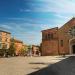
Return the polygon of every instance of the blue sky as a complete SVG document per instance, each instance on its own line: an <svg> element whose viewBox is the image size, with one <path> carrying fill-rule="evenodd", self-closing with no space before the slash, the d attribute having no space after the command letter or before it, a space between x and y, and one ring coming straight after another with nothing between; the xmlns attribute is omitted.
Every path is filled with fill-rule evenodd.
<svg viewBox="0 0 75 75"><path fill-rule="evenodd" d="M0 29L3 29L11 32L12 36L13 37L14 37L23 41L25 42L23 43L30 44L36 44L36 45L41 43L41 30L47 29L55 27L58 27L56 26L60 27L69 20L73 17L75 16L75 0L0 0Z"/></svg>

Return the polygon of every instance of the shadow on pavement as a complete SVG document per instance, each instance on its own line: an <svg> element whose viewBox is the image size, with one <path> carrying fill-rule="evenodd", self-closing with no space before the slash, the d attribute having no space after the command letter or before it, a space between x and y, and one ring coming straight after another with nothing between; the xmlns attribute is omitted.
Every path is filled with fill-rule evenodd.
<svg viewBox="0 0 75 75"><path fill-rule="evenodd" d="M28 64L37 64L35 65L39 64L40 66L40 64L43 65L47 65L51 63L47 63L39 62L32 62Z"/></svg>
<svg viewBox="0 0 75 75"><path fill-rule="evenodd" d="M75 56L71 56L71 57L65 59L61 61L54 64L50 65L47 67L39 70L30 74L27 75L75 75Z"/></svg>

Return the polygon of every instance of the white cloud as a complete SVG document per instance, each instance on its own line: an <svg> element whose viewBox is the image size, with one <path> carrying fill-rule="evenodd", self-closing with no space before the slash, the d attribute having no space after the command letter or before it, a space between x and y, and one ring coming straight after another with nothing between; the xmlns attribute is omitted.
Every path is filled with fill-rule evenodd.
<svg viewBox="0 0 75 75"><path fill-rule="evenodd" d="M44 5L39 8L37 7L36 6L34 12L50 12L63 13L72 13L72 15L75 11L75 7L74 9L75 5L75 2L73 2L69 0L39 0L45 3L44 4ZM51 3L52 3L52 4L51 5Z"/></svg>
<svg viewBox="0 0 75 75"><path fill-rule="evenodd" d="M12 29L13 28L7 25L3 25L1 26L8 29Z"/></svg>
<svg viewBox="0 0 75 75"><path fill-rule="evenodd" d="M13 28L11 26L3 24L0 24L0 29L5 30L11 30Z"/></svg>
<svg viewBox="0 0 75 75"><path fill-rule="evenodd" d="M20 9L20 12L31 12L31 9Z"/></svg>

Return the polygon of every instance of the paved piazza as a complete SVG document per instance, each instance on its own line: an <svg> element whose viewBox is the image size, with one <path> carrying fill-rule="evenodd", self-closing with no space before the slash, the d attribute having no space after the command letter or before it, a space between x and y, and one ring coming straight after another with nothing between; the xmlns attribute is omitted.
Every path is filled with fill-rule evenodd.
<svg viewBox="0 0 75 75"><path fill-rule="evenodd" d="M0 58L0 75L26 75L30 73L38 70L51 64L55 63L64 59L64 58L57 56L42 56L40 57L16 57L4 58Z"/></svg>

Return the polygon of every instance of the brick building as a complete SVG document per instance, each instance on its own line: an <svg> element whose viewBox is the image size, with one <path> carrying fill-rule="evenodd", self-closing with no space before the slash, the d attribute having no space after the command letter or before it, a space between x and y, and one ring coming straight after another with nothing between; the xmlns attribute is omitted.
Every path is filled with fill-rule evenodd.
<svg viewBox="0 0 75 75"><path fill-rule="evenodd" d="M51 29L43 30L42 33L42 43L41 47L42 51L42 55L52 55L65 54L75 54L75 18L72 18L71 20L66 23L61 27L60 28L56 27Z"/></svg>
<svg viewBox="0 0 75 75"><path fill-rule="evenodd" d="M11 46L10 45L11 33L9 32L4 31L0 30L0 49L4 48L7 49Z"/></svg>
<svg viewBox="0 0 75 75"><path fill-rule="evenodd" d="M0 50L6 49L5 50L9 51L7 50L9 49L11 44L14 42L15 48L16 52L15 50L16 55L20 55L22 51L22 49L26 47L23 43L23 41L12 38L11 37L11 33L6 31L0 30ZM1 53L3 52L0 51L0 52ZM5 51L4 53L6 53Z"/></svg>
<svg viewBox="0 0 75 75"><path fill-rule="evenodd" d="M21 51L23 47L23 42L19 40L15 39L14 42L15 40L15 45L16 51L16 55L20 55L21 53Z"/></svg>
<svg viewBox="0 0 75 75"><path fill-rule="evenodd" d="M16 52L15 50L16 55L20 55L21 53L21 51L23 47L23 42L21 40L13 39L14 40L10 42L14 42L15 48ZM11 40L12 40L12 39L11 38Z"/></svg>

